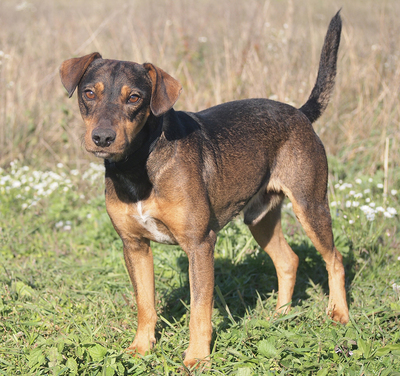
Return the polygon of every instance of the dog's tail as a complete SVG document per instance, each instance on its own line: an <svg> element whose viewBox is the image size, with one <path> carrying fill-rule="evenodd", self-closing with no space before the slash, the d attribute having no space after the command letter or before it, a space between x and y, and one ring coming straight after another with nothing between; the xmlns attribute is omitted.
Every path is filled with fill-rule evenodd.
<svg viewBox="0 0 400 376"><path fill-rule="evenodd" d="M339 48L342 23L339 10L336 15L332 18L327 32L322 50L321 55L317 79L314 87L308 100L300 109L307 117L311 123L315 122L321 115L328 105L334 86L336 73L336 68L338 49Z"/></svg>

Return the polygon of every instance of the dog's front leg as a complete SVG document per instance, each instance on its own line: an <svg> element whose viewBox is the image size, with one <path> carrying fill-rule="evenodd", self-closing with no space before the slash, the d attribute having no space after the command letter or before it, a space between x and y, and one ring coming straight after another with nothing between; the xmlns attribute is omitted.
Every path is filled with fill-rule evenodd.
<svg viewBox="0 0 400 376"><path fill-rule="evenodd" d="M150 350L155 343L155 328L157 317L155 307L155 296L154 273L153 258L151 249L147 240L135 240L129 241L124 241L124 256L127 268L134 288L137 305L138 315L138 325L136 335L132 344L128 347L127 351L134 353L138 353L143 355Z"/></svg>
<svg viewBox="0 0 400 376"><path fill-rule="evenodd" d="M191 313L189 326L190 332L190 339L188 348L185 352L184 364L189 367L193 366L199 362L209 362L210 348L212 333L211 317L213 306L214 276L214 249L216 236L213 232L206 240L196 246L183 247L188 256L189 262L189 273L191 300Z"/></svg>

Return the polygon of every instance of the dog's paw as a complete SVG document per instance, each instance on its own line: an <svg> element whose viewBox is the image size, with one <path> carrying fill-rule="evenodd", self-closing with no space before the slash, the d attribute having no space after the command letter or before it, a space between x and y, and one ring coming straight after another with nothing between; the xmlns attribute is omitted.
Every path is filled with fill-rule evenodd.
<svg viewBox="0 0 400 376"><path fill-rule="evenodd" d="M134 341L132 343L125 351L135 357L135 356L140 355L144 355L147 353L149 353L154 346L156 342L155 338L153 338L149 339L148 337L144 338L143 338L136 336Z"/></svg>
<svg viewBox="0 0 400 376"><path fill-rule="evenodd" d="M346 307L341 309L337 306L333 306L335 307L328 309L328 314L332 319L333 320L342 324L347 324L349 320L349 315L348 308Z"/></svg>
<svg viewBox="0 0 400 376"><path fill-rule="evenodd" d="M191 351L189 347L183 354L184 360L183 362L185 366L189 369L209 369L211 368L211 364L209 351L210 350L206 349L202 351Z"/></svg>

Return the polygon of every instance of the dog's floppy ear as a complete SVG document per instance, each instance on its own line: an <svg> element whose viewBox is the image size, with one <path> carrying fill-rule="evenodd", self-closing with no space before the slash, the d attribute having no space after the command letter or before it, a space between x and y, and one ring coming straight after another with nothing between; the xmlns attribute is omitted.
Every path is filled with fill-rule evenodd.
<svg viewBox="0 0 400 376"><path fill-rule="evenodd" d="M63 62L60 68L60 73L61 81L64 86L68 92L70 98L74 92L85 72L89 65L96 59L102 57L97 51L88 55L78 58L74 58L67 60Z"/></svg>
<svg viewBox="0 0 400 376"><path fill-rule="evenodd" d="M160 116L167 112L174 105L178 98L181 92L182 88L179 82L161 69L157 67L150 63L145 63L143 65L147 71L152 83L152 93L150 105L150 109L155 116Z"/></svg>

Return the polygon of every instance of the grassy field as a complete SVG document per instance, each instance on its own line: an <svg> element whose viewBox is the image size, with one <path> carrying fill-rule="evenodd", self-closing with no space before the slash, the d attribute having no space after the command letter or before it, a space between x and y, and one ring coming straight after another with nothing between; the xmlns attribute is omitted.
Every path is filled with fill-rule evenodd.
<svg viewBox="0 0 400 376"><path fill-rule="evenodd" d="M83 129L75 98L69 101L58 77L58 67L64 59L98 50L104 57L155 63L180 80L184 88L176 109L198 110L228 100L250 97L269 97L300 106L306 101L316 76L319 53L329 20L342 5L343 33L339 57L337 85L330 106L314 127L326 146L330 165L329 195L336 245L344 257L351 321L345 326L334 324L325 313L327 305L327 274L322 260L296 221L289 202L284 207L284 231L300 262L292 309L288 315L274 316L277 281L272 261L258 248L239 218L220 232L216 252L216 276L212 370L195 370L192 374L249 375L400 375L400 123L399 97L400 79L400 2L394 0L333 2L310 0L301 3L292 1L178 0L140 2L131 0L97 1L60 0L20 1L2 0L0 8L0 375L175 375L183 370L181 355L188 345L189 294L186 255L177 247L153 244L159 321L157 343L153 353L138 359L123 353L135 336L136 307L129 278L123 262L122 246L106 214L103 195L103 166L84 152L81 142Z"/></svg>

